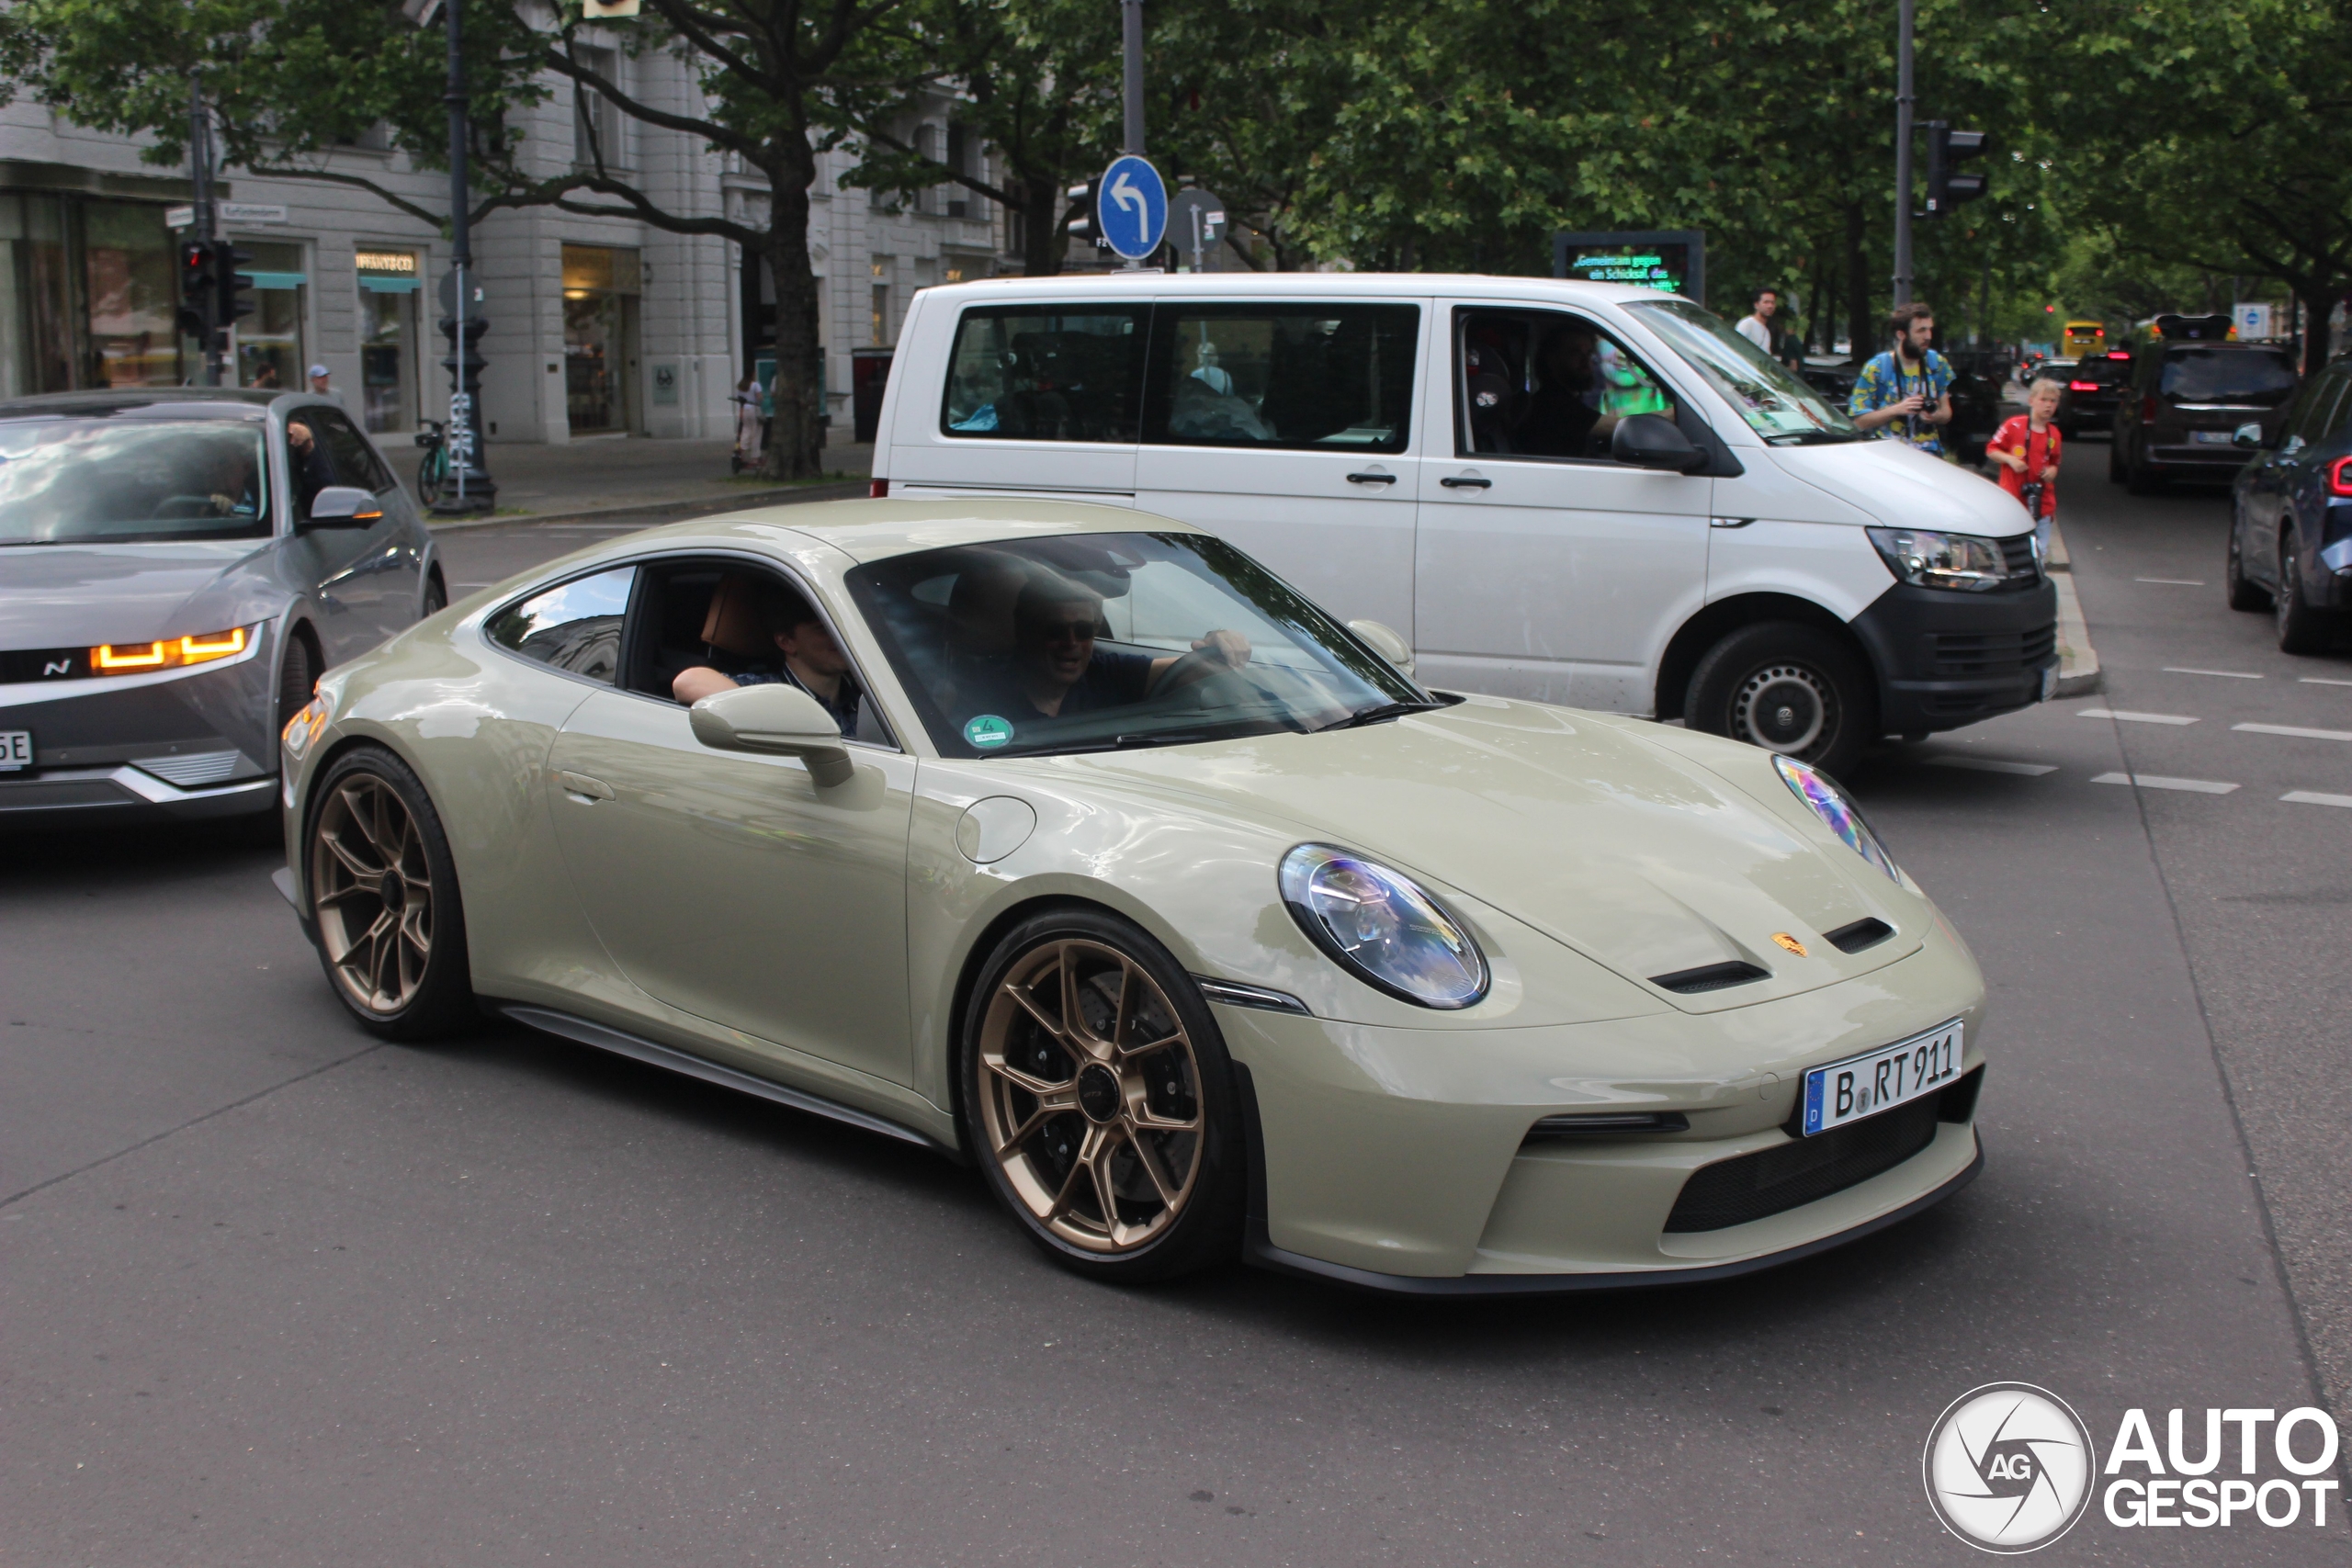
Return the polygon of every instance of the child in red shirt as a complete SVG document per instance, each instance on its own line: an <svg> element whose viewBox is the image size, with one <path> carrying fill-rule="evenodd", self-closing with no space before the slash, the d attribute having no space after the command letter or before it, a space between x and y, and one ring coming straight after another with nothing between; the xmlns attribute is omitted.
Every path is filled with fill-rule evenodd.
<svg viewBox="0 0 2352 1568"><path fill-rule="evenodd" d="M2029 484L2040 487L2039 505L2034 512L2037 542L2045 557L2055 507L2055 482L2063 443L2062 434L2053 423L2061 399L2061 388L2054 378L2035 379L2029 391L2029 414L2013 416L2002 424L1986 446L1987 458L2002 466L1996 479L2003 488L2024 503Z"/></svg>

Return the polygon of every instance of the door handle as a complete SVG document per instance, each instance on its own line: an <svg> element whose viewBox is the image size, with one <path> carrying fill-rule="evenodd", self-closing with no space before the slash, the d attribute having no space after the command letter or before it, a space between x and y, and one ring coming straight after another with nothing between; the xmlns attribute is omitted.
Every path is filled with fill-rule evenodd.
<svg viewBox="0 0 2352 1568"><path fill-rule="evenodd" d="M1709 524L1712 527L1719 529L1737 529L1748 526L1757 520L1752 517L1712 517Z"/></svg>
<svg viewBox="0 0 2352 1568"><path fill-rule="evenodd" d="M601 781L586 775L566 771L560 771L557 775L560 785L568 794L585 802L596 800L612 800L616 797L611 787Z"/></svg>
<svg viewBox="0 0 2352 1568"><path fill-rule="evenodd" d="M1374 471L1349 473L1346 477L1350 482L1363 484L1393 484L1398 477L1392 473Z"/></svg>
<svg viewBox="0 0 2352 1568"><path fill-rule="evenodd" d="M1482 477L1464 476L1451 476L1441 479L1440 485L1451 489L1475 489L1483 490L1491 488L1492 480Z"/></svg>

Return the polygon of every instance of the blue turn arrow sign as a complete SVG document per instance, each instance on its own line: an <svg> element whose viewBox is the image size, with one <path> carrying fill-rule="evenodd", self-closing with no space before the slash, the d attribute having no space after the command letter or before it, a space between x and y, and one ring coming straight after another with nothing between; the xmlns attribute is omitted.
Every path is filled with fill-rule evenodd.
<svg viewBox="0 0 2352 1568"><path fill-rule="evenodd" d="M1169 216L1165 185L1154 166L1142 157L1131 154L1119 157L1105 170L1097 187L1096 218L1099 230L1112 250L1125 259L1140 261L1156 252L1164 238Z"/></svg>

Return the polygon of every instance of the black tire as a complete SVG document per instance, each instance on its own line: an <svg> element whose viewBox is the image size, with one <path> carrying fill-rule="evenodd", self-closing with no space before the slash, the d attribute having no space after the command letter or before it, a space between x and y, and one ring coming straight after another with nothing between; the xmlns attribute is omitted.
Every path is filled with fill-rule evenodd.
<svg viewBox="0 0 2352 1568"><path fill-rule="evenodd" d="M448 602L447 590L437 568L428 575L422 596L420 619L426 619L447 608Z"/></svg>
<svg viewBox="0 0 2352 1568"><path fill-rule="evenodd" d="M2258 611L2270 607L2271 596L2245 574L2242 547L2242 524L2233 508L2233 517L2226 551L2225 570L2225 593L2228 605L2232 610L2245 612Z"/></svg>
<svg viewBox="0 0 2352 1568"><path fill-rule="evenodd" d="M384 1039L424 1041L458 1032L478 1021L470 983L462 902L447 840L427 792L414 773L390 750L371 744L356 747L337 758L311 788L301 840L310 918L330 987L362 1027ZM389 891L368 891L370 867L378 886Z"/></svg>
<svg viewBox="0 0 2352 1568"><path fill-rule="evenodd" d="M314 693L315 682L321 671L319 656L306 634L298 631L289 636L281 659L276 713L276 731L281 735L291 719L310 703Z"/></svg>
<svg viewBox="0 0 2352 1568"><path fill-rule="evenodd" d="M1745 626L1726 636L1702 657L1692 675L1684 711L1687 727L1785 752L1836 775L1848 774L1877 731L1877 693L1866 665L1836 637L1820 629L1794 623L1769 622Z"/></svg>
<svg viewBox="0 0 2352 1568"><path fill-rule="evenodd" d="M447 471L440 463L441 453L437 450L429 450L420 461L417 478L417 494L421 503L429 508L440 502Z"/></svg>
<svg viewBox="0 0 2352 1568"><path fill-rule="evenodd" d="M2118 437L2110 441L2108 466L2108 478L2111 483L2122 484L2127 479L2127 470L2124 463L2121 439Z"/></svg>
<svg viewBox="0 0 2352 1568"><path fill-rule="evenodd" d="M1055 1261L1091 1280L1114 1284L1148 1284L1235 1259L1240 1247L1248 1177L1240 1103L1233 1068L1212 1014L1190 977L1160 944L1134 924L1093 907L1069 904L1023 919L998 942L978 976L963 1020L958 1067L964 1134L994 1195L1025 1234ZM1127 1055L1118 1044L1139 1026L1148 1034L1171 1031L1154 1049ZM1080 1026L1072 1035L1062 1024L1064 997L1076 997ZM1163 1125L1188 1120L1197 1130L1136 1123L1136 1104ZM1057 978L1051 998L1029 990L1050 972ZM1038 999L1045 1011L1022 1004L1020 994ZM1103 1224L1104 1190L1113 1218Z"/></svg>
<svg viewBox="0 0 2352 1568"><path fill-rule="evenodd" d="M2127 467L2125 483L2128 493L2137 496L2150 496L2160 492L2164 487L2164 479L2159 470L2151 463L2143 460L2130 462Z"/></svg>
<svg viewBox="0 0 2352 1568"><path fill-rule="evenodd" d="M2281 537L2278 558L2278 573L2272 601L2279 650L2295 656L2324 653L2330 642L2332 627L2329 615L2309 604L2301 583L2300 567L2291 537Z"/></svg>

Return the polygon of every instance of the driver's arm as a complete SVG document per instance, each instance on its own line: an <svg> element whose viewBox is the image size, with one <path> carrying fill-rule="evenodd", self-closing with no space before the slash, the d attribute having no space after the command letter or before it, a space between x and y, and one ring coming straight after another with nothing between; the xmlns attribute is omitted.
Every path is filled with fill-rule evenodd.
<svg viewBox="0 0 2352 1568"><path fill-rule="evenodd" d="M689 667L673 678L673 694L675 700L689 706L706 697L726 691L736 689L738 682L714 667Z"/></svg>
<svg viewBox="0 0 2352 1568"><path fill-rule="evenodd" d="M1165 656L1153 660L1145 689L1147 695L1188 685L1216 672L1245 669L1250 658L1250 643L1240 634L1222 629L1209 631L1193 643L1193 652Z"/></svg>

